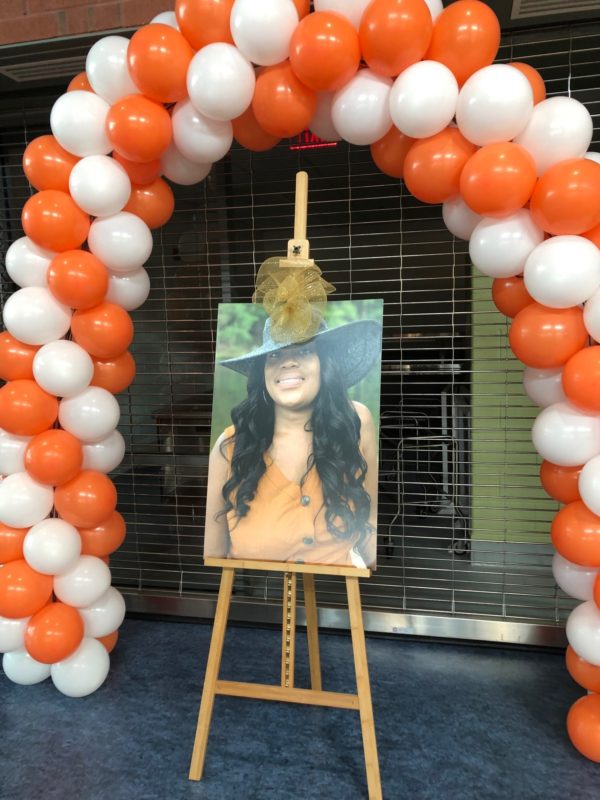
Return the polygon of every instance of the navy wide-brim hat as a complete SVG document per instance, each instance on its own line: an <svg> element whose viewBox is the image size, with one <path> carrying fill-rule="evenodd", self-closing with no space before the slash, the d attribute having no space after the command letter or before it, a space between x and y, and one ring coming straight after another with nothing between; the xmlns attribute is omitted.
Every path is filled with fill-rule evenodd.
<svg viewBox="0 0 600 800"><path fill-rule="evenodd" d="M346 387L350 387L361 381L369 372L381 356L382 327L378 321L368 319L350 322L330 329L323 320L320 325L319 330L309 341L318 341L320 347L327 348L337 363ZM271 336L271 321L269 317L265 322L262 345L246 354L235 358L230 358L217 363L243 375L247 376L258 359L272 352L280 350L300 342L275 342Z"/></svg>

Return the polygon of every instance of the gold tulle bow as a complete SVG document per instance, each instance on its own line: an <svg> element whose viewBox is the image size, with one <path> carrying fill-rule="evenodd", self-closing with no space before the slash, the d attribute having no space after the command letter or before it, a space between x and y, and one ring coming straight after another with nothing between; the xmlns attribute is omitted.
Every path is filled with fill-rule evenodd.
<svg viewBox="0 0 600 800"><path fill-rule="evenodd" d="M323 279L319 267L313 263L308 266L280 266L281 258L274 257L266 260L261 266L257 275L255 292L253 296L253 302L262 304L271 319L271 338L277 342L295 342L307 340L317 333L327 301L327 295L335 291L335 287Z"/></svg>

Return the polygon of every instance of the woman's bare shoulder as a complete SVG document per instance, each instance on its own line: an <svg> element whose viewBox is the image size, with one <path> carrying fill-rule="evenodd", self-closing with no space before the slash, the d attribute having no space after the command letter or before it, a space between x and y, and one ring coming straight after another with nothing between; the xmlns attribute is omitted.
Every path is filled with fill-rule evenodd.
<svg viewBox="0 0 600 800"><path fill-rule="evenodd" d="M353 406L357 413L360 419L362 424L369 423L373 424L373 420L372 415L368 407L362 403L355 401L351 401Z"/></svg>

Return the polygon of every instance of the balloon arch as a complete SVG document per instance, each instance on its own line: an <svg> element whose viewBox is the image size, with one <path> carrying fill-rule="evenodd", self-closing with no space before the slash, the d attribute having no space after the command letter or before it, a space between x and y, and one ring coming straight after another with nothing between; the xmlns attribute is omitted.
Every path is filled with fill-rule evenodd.
<svg viewBox="0 0 600 800"><path fill-rule="evenodd" d="M85 68L54 103L50 118L52 134L32 140L22 157L25 174L35 190L21 212L24 234L7 250L6 269L19 288L4 305L0 354L0 474L0 648L7 677L26 685L51 677L57 688L71 697L92 693L104 682L125 609L123 598L111 584L108 556L121 545L126 531L109 474L124 456L116 395L133 381L136 366L128 350L134 331L129 314L147 298L150 283L143 266L152 251L152 231L170 219L175 203L168 181L188 185L202 181L235 141L253 151L264 151L307 128L322 138L369 146L376 165L425 203L443 203L443 218L451 234L468 241L473 264L493 280L493 298L500 311L512 319L509 345L525 365L524 384L529 397L542 408L533 427L533 442L543 461L540 478L547 493L565 505L553 520L554 574L559 587L583 602L569 615L567 667L588 693L569 710L568 727L573 744L587 757L600 761L600 346L600 155L588 152L594 126L587 108L569 96L546 98L542 77L526 63L494 64L501 32L493 10L478 0L457 0L444 10L440 0L315 0L312 14L306 0L177 0L175 11L162 13L130 38L107 36L91 46Z"/></svg>

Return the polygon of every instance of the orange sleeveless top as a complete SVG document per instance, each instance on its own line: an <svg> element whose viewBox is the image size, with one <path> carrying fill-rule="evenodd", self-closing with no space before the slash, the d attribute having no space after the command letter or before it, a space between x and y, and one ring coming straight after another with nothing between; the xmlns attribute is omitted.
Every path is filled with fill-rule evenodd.
<svg viewBox="0 0 600 800"><path fill-rule="evenodd" d="M229 557L239 559L269 560L289 562L345 565L353 565L352 549L357 540L357 536L345 540L334 537L327 528L321 483L315 466L310 470L302 487L286 478L271 459L265 455L266 470L258 483L255 496L245 517L239 518L232 509L227 516L230 540ZM230 462L233 451L233 441L227 445L227 456ZM224 431L227 438L233 435L235 429L231 426Z"/></svg>

